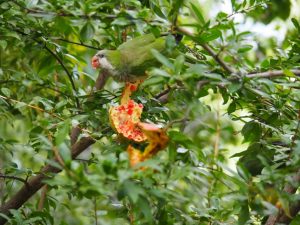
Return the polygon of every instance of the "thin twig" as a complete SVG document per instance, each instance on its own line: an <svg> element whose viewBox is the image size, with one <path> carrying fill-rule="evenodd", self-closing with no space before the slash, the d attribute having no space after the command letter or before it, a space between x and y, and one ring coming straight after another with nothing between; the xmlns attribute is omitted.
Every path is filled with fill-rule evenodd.
<svg viewBox="0 0 300 225"><path fill-rule="evenodd" d="M206 59L205 55L201 54L198 53L198 52L186 45L183 46L187 49L187 51L190 53L194 56L195 56L197 60L206 60Z"/></svg>
<svg viewBox="0 0 300 225"><path fill-rule="evenodd" d="M0 98L7 100L12 102L19 103L26 105L28 107L44 113L46 113L62 121L64 121L64 119L63 118L59 116L54 113L47 111L37 106L25 103L26 102L23 102L13 99L0 95Z"/></svg>
<svg viewBox="0 0 300 225"><path fill-rule="evenodd" d="M16 176L3 174L0 174L0 178L6 179L10 179L17 180L24 183L25 184L27 184L27 180Z"/></svg>
<svg viewBox="0 0 300 225"><path fill-rule="evenodd" d="M235 70L229 66L220 58L219 54L215 53L211 47L207 44L205 43L201 43L203 44L199 44L215 59L215 61L219 63L219 64L223 69L229 73L235 73Z"/></svg>
<svg viewBox="0 0 300 225"><path fill-rule="evenodd" d="M54 154L54 156L56 160L60 165L62 168L65 168L65 164L64 161L61 156L56 146L54 146L53 145L52 150Z"/></svg>
<svg viewBox="0 0 300 225"><path fill-rule="evenodd" d="M134 220L135 222L134 217L132 206L130 202L129 201L127 208L128 206L128 211L130 224L134 224Z"/></svg>
<svg viewBox="0 0 300 225"><path fill-rule="evenodd" d="M57 89L58 88L52 88L54 87L47 86L40 84L35 84L35 86L37 86L41 87L34 90L37 91L45 89L45 88L50 90L56 92L56 94L60 94L59 95L67 97L72 98L72 96Z"/></svg>
<svg viewBox="0 0 300 225"><path fill-rule="evenodd" d="M175 86L169 86L168 84L167 88L168 89L166 89L154 96L155 99L158 99L162 96L168 94L171 90L175 88Z"/></svg>
<svg viewBox="0 0 300 225"><path fill-rule="evenodd" d="M227 20L231 17L237 14L242 14L250 11L266 3L264 2L260 2L262 3L259 3L253 6L251 6L247 8L242 9L237 11L234 11L234 12L230 14L224 19L222 20Z"/></svg>
<svg viewBox="0 0 300 225"><path fill-rule="evenodd" d="M184 118L178 119L173 120L168 123L168 124L162 129L167 130L173 126L174 124L179 123L184 123L188 121L189 119L186 117L189 115L185 115Z"/></svg>
<svg viewBox="0 0 300 225"><path fill-rule="evenodd" d="M38 205L38 210L42 211L43 210L45 201L47 196L48 187L47 183L46 185L44 185L41 191L41 195Z"/></svg>
<svg viewBox="0 0 300 225"><path fill-rule="evenodd" d="M221 132L220 123L220 108L219 103L218 103L216 115L217 116L216 121L216 135L214 145L214 155L215 159L217 159L219 154L219 148L220 136Z"/></svg>
<svg viewBox="0 0 300 225"><path fill-rule="evenodd" d="M46 44L45 42L44 47L56 60L57 60L62 67L66 73L68 77L71 84L72 88L75 93L75 95L76 95L77 91L71 74L66 67L60 58L46 45ZM78 99L77 96L76 96L75 96L76 106L79 110L80 106L80 104Z"/></svg>
<svg viewBox="0 0 300 225"><path fill-rule="evenodd" d="M54 38L54 40L56 40L72 44L86 47L87 48L98 50L99 50L101 49L90 45L85 44L81 42L80 43L78 42L71 41L66 39L60 38Z"/></svg>
<svg viewBox="0 0 300 225"><path fill-rule="evenodd" d="M98 225L97 211L97 199L95 196L94 203L94 213L95 221L95 225Z"/></svg>

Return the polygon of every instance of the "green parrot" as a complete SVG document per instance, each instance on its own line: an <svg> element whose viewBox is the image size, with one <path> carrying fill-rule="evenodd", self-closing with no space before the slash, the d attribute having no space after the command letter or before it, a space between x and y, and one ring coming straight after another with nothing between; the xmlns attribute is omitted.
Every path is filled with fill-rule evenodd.
<svg viewBox="0 0 300 225"><path fill-rule="evenodd" d="M117 81L122 82L128 82L133 83L137 81L144 80L146 77L146 70L152 67L161 65L157 60L152 53L152 49L156 50L163 54L167 53L166 40L166 36L164 36L157 38L152 34L145 34L123 43L115 50L100 50L92 59L92 67L95 69L100 68L111 76ZM181 37L176 38L178 42Z"/></svg>

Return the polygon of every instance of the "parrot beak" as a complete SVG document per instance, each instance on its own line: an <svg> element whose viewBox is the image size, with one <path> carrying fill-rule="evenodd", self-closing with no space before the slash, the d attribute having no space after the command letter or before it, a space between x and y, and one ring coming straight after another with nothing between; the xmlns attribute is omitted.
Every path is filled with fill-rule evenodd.
<svg viewBox="0 0 300 225"><path fill-rule="evenodd" d="M96 69L100 67L100 65L99 58L97 56L93 56L92 60L91 61L91 62L93 69Z"/></svg>

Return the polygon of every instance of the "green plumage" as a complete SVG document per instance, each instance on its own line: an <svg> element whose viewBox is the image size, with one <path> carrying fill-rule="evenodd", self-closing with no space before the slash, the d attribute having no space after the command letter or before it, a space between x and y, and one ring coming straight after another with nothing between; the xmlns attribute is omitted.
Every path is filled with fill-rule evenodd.
<svg viewBox="0 0 300 225"><path fill-rule="evenodd" d="M108 61L113 67L111 74L116 80L121 81L128 81L132 82L139 79L143 79L146 75L145 73L147 69L154 66L158 66L160 64L153 55L151 51L153 48L163 54L166 49L165 37L161 37L157 38L152 34L148 34L133 39L122 44L115 50L106 50L104 54Z"/></svg>

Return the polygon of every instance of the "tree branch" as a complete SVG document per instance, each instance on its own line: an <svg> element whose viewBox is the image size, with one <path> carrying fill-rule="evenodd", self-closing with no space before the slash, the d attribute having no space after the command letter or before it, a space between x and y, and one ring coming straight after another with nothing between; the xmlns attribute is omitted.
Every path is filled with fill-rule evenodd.
<svg viewBox="0 0 300 225"><path fill-rule="evenodd" d="M171 91L177 89L181 88L177 85L171 85L173 86L168 86L167 89L164 90L154 96L154 98L158 100L160 103L164 104L168 102L168 98Z"/></svg>
<svg viewBox="0 0 300 225"><path fill-rule="evenodd" d="M256 73L249 73L244 76L251 79L260 78L275 78L283 76L287 76L284 70L273 70L269 71ZM296 75L296 76L300 76L300 69L292 69L288 71L290 71ZM202 80L198 83L202 82L201 83L202 86L211 82L208 80ZM237 80L240 78L238 77L232 77L228 79L231 81Z"/></svg>
<svg viewBox="0 0 300 225"><path fill-rule="evenodd" d="M276 215L270 215L268 219L265 224L266 225L274 225L278 223L283 224L289 224L291 221L297 214L300 210L300 201L298 201L290 207L290 216L287 216L281 208ZM292 179L294 185L288 184L285 186L283 191L286 193L291 194L295 194L298 188L296 187L295 186L295 185L299 185L300 179L300 170L298 170L298 172L294 175Z"/></svg>
<svg viewBox="0 0 300 225"><path fill-rule="evenodd" d="M251 78L271 78L281 76L286 76L285 71L281 70L277 70L273 71L268 71L264 72L256 73L247 74L246 77ZM290 71L296 75L296 76L300 76L300 69L291 69Z"/></svg>
<svg viewBox="0 0 300 225"><path fill-rule="evenodd" d="M231 73L231 74L237 72L234 69L229 66L221 59L219 55L215 53L211 47L206 43L198 42L200 41L195 40L195 35L191 32L181 27L177 27L177 30L181 33L188 36L192 37L194 40L195 41L205 49L214 59L226 72Z"/></svg>
<svg viewBox="0 0 300 225"><path fill-rule="evenodd" d="M10 216L10 210L13 209L18 209L43 186L44 186L44 180L51 177L50 174L55 174L61 171L61 169L60 169L49 164L48 164L40 170L40 173L36 176L31 178L27 181L27 185L25 185L14 195L10 198L10 200L3 204L0 208L0 213L1 213L7 216ZM83 137L75 144L71 147L71 151L72 159L74 159L82 152L95 142L95 140L89 137ZM0 225L2 225L6 223L6 219L0 216Z"/></svg>
<svg viewBox="0 0 300 225"><path fill-rule="evenodd" d="M33 177L27 181L27 185L24 185L15 195L10 198L10 200L3 204L0 208L0 213L10 217L10 209L16 209L20 208L23 204L41 188L44 186L44 180L48 178L50 173L54 174L58 173L62 170L49 164L42 168L40 172L37 176ZM71 153L72 159L76 159L77 156L84 151L90 146L95 143L96 140L90 137L84 137L77 141L78 137L80 133L79 130L81 129L77 126L72 129L71 136L72 144L71 149ZM99 74L97 81L99 80L102 82L96 82L95 86L98 91L103 88L106 80L109 75L100 73ZM0 216L0 225L6 224L6 219ZM72 138L72 133L76 131L77 133L73 136Z"/></svg>
<svg viewBox="0 0 300 225"><path fill-rule="evenodd" d="M215 59L215 61L219 63L219 64L223 69L229 73L235 73L235 70L229 66L221 59L219 55L215 53L211 47L207 44L205 43L201 43L203 44L199 44Z"/></svg>
<svg viewBox="0 0 300 225"><path fill-rule="evenodd" d="M285 71L281 70L273 70L275 71L270 71L255 73L250 73L244 76L251 79L258 78L274 78L282 76L286 76ZM160 101L160 102L165 103L169 93L175 87L168 87L168 88L159 93L154 97ZM198 81L196 89L197 87L198 91L200 89L204 86L210 83L210 80L206 79L204 80L202 80ZM300 69L292 69L288 71L290 71L296 75L296 76L300 76ZM228 79L231 81L233 81L239 79L239 77L232 77ZM223 87L221 83L219 86L221 86ZM162 98L162 102L161 100Z"/></svg>

